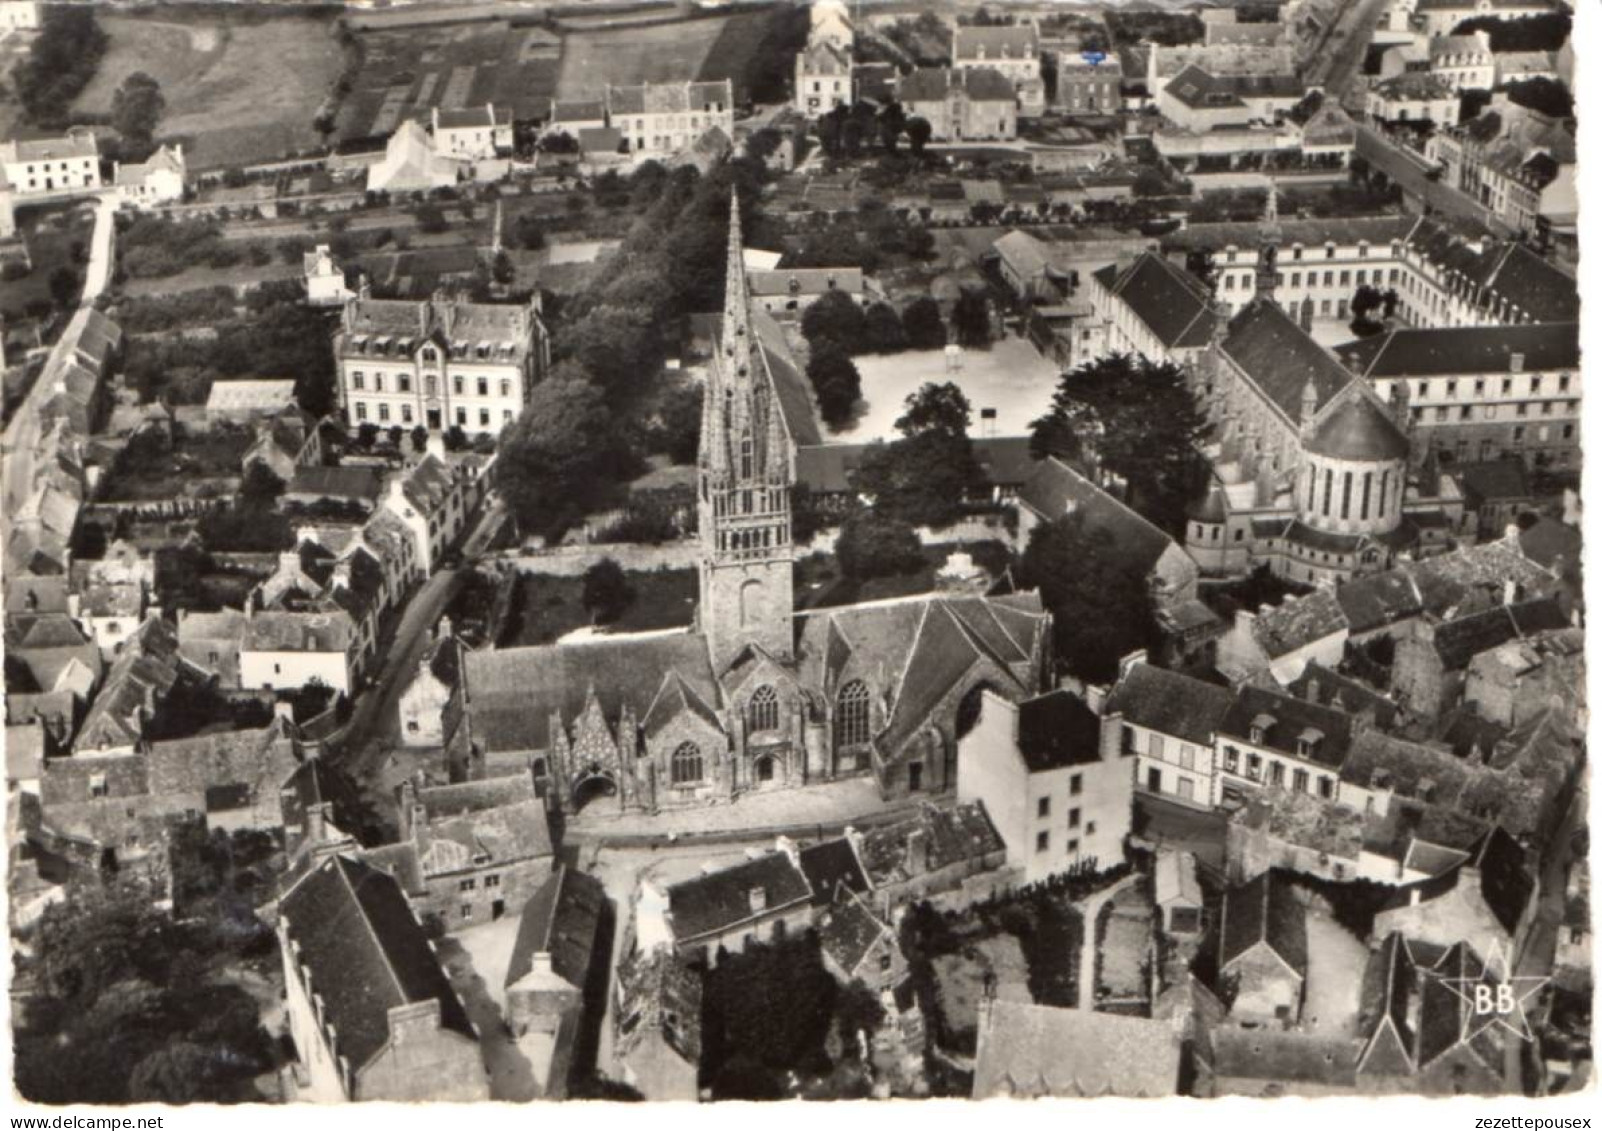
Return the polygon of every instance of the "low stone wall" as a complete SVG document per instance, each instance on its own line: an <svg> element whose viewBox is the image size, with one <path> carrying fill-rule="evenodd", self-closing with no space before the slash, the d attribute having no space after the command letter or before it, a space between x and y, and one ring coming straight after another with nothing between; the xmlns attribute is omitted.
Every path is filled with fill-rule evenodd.
<svg viewBox="0 0 1602 1131"><path fill-rule="evenodd" d="M498 560L511 563L518 571L565 577L581 576L590 566L609 557L627 570L643 570L692 568L699 562L701 553L699 539L658 545L640 544L589 544L553 547L545 550L518 552L501 556Z"/></svg>

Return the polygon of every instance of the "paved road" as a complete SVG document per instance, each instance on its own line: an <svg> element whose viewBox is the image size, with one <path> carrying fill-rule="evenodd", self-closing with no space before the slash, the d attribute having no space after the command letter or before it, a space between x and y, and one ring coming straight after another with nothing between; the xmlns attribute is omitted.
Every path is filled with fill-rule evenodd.
<svg viewBox="0 0 1602 1131"><path fill-rule="evenodd" d="M1361 68L1376 27L1387 5L1387 0L1352 0L1342 11L1324 44L1315 71L1308 77L1320 79L1327 93L1344 102Z"/></svg>
<svg viewBox="0 0 1602 1131"><path fill-rule="evenodd" d="M358 699L346 732L349 737L343 755L344 768L358 779L378 769L378 760L392 743L398 725L396 715L399 696L431 640L431 631L463 581L457 570L447 569L435 573L408 602L385 651L379 674Z"/></svg>
<svg viewBox="0 0 1602 1131"><path fill-rule="evenodd" d="M41 437L40 410L53 394L42 379L36 380L3 433L5 456L3 501L6 530L9 534L9 516L18 511L31 491L35 474L34 461L35 449ZM110 279L114 248L114 222L116 203L114 195L106 193L100 196L79 309L89 306L102 292Z"/></svg>
<svg viewBox="0 0 1602 1131"><path fill-rule="evenodd" d="M1430 180L1426 173L1432 166L1422 156L1407 148L1394 143L1366 124L1358 124L1356 153L1402 188L1409 199L1421 203L1431 211L1485 223L1500 231L1506 230L1485 208L1460 191L1438 180Z"/></svg>

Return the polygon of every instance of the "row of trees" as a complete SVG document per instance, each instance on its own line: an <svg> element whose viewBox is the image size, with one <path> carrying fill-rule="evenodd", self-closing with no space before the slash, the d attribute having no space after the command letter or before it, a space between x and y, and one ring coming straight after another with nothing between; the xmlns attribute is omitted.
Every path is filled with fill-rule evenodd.
<svg viewBox="0 0 1602 1131"><path fill-rule="evenodd" d="M905 134L911 154L916 158L923 154L932 135L932 125L920 116L908 116L898 102L890 101L880 108L863 101L852 106L838 105L818 120L818 139L823 152L831 158L857 159L867 150L877 147L890 154L897 153L901 137Z"/></svg>
<svg viewBox="0 0 1602 1131"><path fill-rule="evenodd" d="M94 7L89 5L42 5L41 29L30 48L28 56L13 70L13 82L17 97L30 121L41 128L59 129L68 124L71 104L93 78L109 41L98 23Z"/></svg>

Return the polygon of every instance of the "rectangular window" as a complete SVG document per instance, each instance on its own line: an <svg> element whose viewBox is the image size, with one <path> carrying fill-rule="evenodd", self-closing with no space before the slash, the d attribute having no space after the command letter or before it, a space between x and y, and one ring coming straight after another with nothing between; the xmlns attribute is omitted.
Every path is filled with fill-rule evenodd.
<svg viewBox="0 0 1602 1131"><path fill-rule="evenodd" d="M1273 761L1270 765L1270 780L1271 784L1277 787L1282 787L1284 782L1285 772L1285 767L1284 763L1277 761Z"/></svg>
<svg viewBox="0 0 1602 1131"><path fill-rule="evenodd" d="M1296 792L1308 792L1309 775L1307 771L1302 769L1296 769L1293 774L1293 787Z"/></svg>
<svg viewBox="0 0 1602 1131"><path fill-rule="evenodd" d="M1080 827L1081 815L1081 810L1078 808L1072 808L1069 812L1068 827L1071 829L1076 829Z"/></svg>
<svg viewBox="0 0 1602 1131"><path fill-rule="evenodd" d="M1360 507L1360 519L1365 520L1369 517L1370 499L1372 484L1372 472L1365 472L1363 478L1362 493Z"/></svg>
<svg viewBox="0 0 1602 1131"><path fill-rule="evenodd" d="M386 422L390 419L389 406L387 403L380 403L378 406L378 414L380 422Z"/></svg>
<svg viewBox="0 0 1602 1131"><path fill-rule="evenodd" d="M1070 777L1070 796L1079 796L1082 792L1082 774L1075 773Z"/></svg>
<svg viewBox="0 0 1602 1131"><path fill-rule="evenodd" d="M1037 817L1042 818L1050 817L1050 797L1040 797L1037 801Z"/></svg>
<svg viewBox="0 0 1602 1131"><path fill-rule="evenodd" d="M413 410L411 405L401 405L401 410L402 422L409 424L413 422Z"/></svg>
<svg viewBox="0 0 1602 1131"><path fill-rule="evenodd" d="M354 407L355 411L355 418L359 421L367 421L367 408L365 403L357 402Z"/></svg>
<svg viewBox="0 0 1602 1131"><path fill-rule="evenodd" d="M374 390L378 392L384 392L384 376L381 374L374 374Z"/></svg>
<svg viewBox="0 0 1602 1131"><path fill-rule="evenodd" d="M453 379L453 390L456 395L461 395L464 390L464 384L462 376L455 376Z"/></svg>
<svg viewBox="0 0 1602 1131"><path fill-rule="evenodd" d="M1321 776L1319 779L1319 796L1326 800L1332 799L1334 794L1334 788L1333 779L1327 776Z"/></svg>
<svg viewBox="0 0 1602 1131"><path fill-rule="evenodd" d="M406 393L411 391L411 375L403 373L397 375L398 386L400 392Z"/></svg>
<svg viewBox="0 0 1602 1131"><path fill-rule="evenodd" d="M1162 736L1152 732L1148 737L1148 753L1150 757L1160 760L1164 757L1164 745Z"/></svg>
<svg viewBox="0 0 1602 1131"><path fill-rule="evenodd" d="M1224 766L1225 770L1232 773L1237 772L1238 768L1238 760L1239 754L1238 749L1232 746L1226 746L1224 750Z"/></svg>
<svg viewBox="0 0 1602 1131"><path fill-rule="evenodd" d="M353 371L351 375L352 377L352 386L354 390L360 391L365 389L365 381L364 374L360 371Z"/></svg>
<svg viewBox="0 0 1602 1131"><path fill-rule="evenodd" d="M490 411L486 408L481 408L479 412L480 426L486 428L490 425Z"/></svg>
<svg viewBox="0 0 1602 1131"><path fill-rule="evenodd" d="M1194 747L1188 744L1180 744L1180 750L1179 763L1182 768L1187 770L1194 769L1196 752Z"/></svg>
<svg viewBox="0 0 1602 1131"><path fill-rule="evenodd" d="M1260 777L1262 767L1262 760L1261 755L1255 752L1248 752L1246 767L1246 776L1254 780Z"/></svg>
<svg viewBox="0 0 1602 1131"><path fill-rule="evenodd" d="M1078 853L1079 849L1079 839L1070 839L1067 844L1067 851L1069 855L1074 855Z"/></svg>
<svg viewBox="0 0 1602 1131"><path fill-rule="evenodd" d="M478 395L483 397L488 395L488 378L480 376L477 381L477 385Z"/></svg>
<svg viewBox="0 0 1602 1131"><path fill-rule="evenodd" d="M465 426L468 422L466 409L459 406L456 410L456 421L458 425Z"/></svg>
<svg viewBox="0 0 1602 1131"><path fill-rule="evenodd" d="M1045 853L1049 848L1049 832L1045 831L1037 832L1036 843L1036 853Z"/></svg>
<svg viewBox="0 0 1602 1131"><path fill-rule="evenodd" d="M1353 480L1353 473L1346 471L1343 475L1343 491L1341 507L1341 519L1349 519Z"/></svg>

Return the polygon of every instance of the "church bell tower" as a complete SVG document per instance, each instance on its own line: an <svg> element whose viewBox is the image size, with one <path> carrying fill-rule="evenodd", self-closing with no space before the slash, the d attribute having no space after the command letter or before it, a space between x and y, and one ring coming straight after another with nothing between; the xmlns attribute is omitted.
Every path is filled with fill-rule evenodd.
<svg viewBox="0 0 1602 1131"><path fill-rule="evenodd" d="M699 572L698 627L707 638L714 670L721 675L745 644L757 644L777 659L790 660L793 650L793 585L790 499L794 480L790 448L759 344L754 341L749 313L738 200L732 195L725 301L718 342L707 380L700 441L698 507L702 553Z"/></svg>

